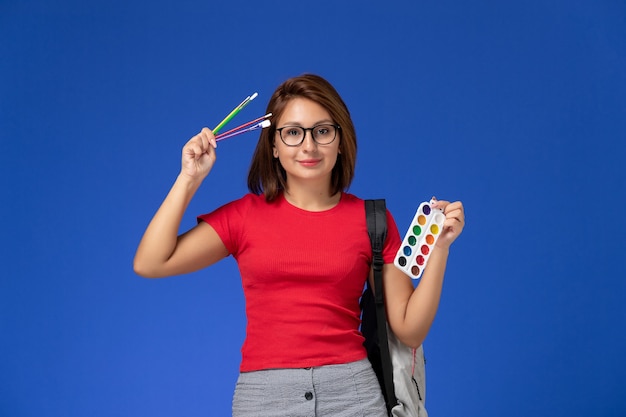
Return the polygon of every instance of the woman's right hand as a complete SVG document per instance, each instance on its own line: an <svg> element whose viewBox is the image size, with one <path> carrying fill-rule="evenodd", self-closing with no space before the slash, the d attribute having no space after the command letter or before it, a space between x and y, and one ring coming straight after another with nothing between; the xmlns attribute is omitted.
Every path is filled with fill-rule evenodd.
<svg viewBox="0 0 626 417"><path fill-rule="evenodd" d="M216 150L217 145L215 137L211 130L205 127L196 135L191 138L185 145L182 151L181 174L194 181L202 181L208 174L212 168L216 160Z"/></svg>

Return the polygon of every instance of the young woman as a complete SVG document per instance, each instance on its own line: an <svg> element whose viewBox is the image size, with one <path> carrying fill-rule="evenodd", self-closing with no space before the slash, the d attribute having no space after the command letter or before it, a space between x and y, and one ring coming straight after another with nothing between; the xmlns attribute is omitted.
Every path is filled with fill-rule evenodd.
<svg viewBox="0 0 626 417"><path fill-rule="evenodd" d="M247 328L238 380L233 401L233 416L386 416L386 411L381 391L362 344L363 338L359 331L360 317L359 299L370 273L372 257L365 219L364 201L345 191L353 178L356 154L356 134L347 107L335 89L322 77L307 74L287 80L275 90L266 110L272 113L272 126L262 131L252 162L248 178L250 193L199 218L199 224L181 236L177 235L182 217L191 199L216 162L216 141L211 131L205 127L183 147L181 171L169 193L147 228L137 250L134 267L139 275L154 278L189 273L209 266L231 254L238 262L246 300ZM401 240L392 216L388 213L388 234L384 250L384 287L389 325L397 337L409 346L418 347L425 338L437 311L449 249L464 227L464 212L461 202L438 201L446 216L444 228L429 259L429 265L415 290L411 279L392 264Z"/></svg>

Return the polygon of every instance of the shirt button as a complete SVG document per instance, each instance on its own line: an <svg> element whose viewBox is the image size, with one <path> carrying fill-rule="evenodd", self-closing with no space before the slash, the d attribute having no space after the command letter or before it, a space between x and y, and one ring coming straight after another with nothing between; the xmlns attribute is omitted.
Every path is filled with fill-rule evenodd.
<svg viewBox="0 0 626 417"><path fill-rule="evenodd" d="M310 392L306 392L305 395L304 394L306 400L312 400L313 396L314 395Z"/></svg>

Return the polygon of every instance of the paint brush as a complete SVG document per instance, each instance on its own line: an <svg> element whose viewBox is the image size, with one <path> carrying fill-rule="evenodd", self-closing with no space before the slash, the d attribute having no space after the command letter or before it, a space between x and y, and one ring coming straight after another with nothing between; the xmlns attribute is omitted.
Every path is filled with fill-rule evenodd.
<svg viewBox="0 0 626 417"><path fill-rule="evenodd" d="M223 133L216 135L216 139L220 139L219 138L230 134L234 132L249 126L255 123L259 122L272 116L272 113L268 113L268 114L243 124Z"/></svg>
<svg viewBox="0 0 626 417"><path fill-rule="evenodd" d="M222 128L234 117L255 98L259 95L255 92L252 96L248 96L223 119L213 130L213 134L217 134L221 128Z"/></svg>
<svg viewBox="0 0 626 417"><path fill-rule="evenodd" d="M252 126L247 128L230 133L226 134L220 135L216 138L216 142L234 137L244 133L250 132L252 131L269 127L272 123L268 120L263 120L263 121Z"/></svg>

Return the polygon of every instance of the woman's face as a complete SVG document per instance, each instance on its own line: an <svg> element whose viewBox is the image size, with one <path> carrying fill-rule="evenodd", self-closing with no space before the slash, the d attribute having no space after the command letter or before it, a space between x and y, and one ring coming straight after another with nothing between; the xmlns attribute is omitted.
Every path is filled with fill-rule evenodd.
<svg viewBox="0 0 626 417"><path fill-rule="evenodd" d="M304 130L304 141L296 146L287 146L281 139L279 131L277 130L274 139L273 156L278 158L287 175L287 184L292 186L296 182L324 182L330 186L331 173L336 163L339 152L340 132L336 131L336 137L331 143L322 145L314 141L312 130ZM276 129L281 129L284 138L298 133L296 129L289 129L288 127L312 128L321 125L332 125L336 124L324 107L315 102L305 98L299 98L290 99L276 125ZM322 126L318 131L321 136L326 130Z"/></svg>

